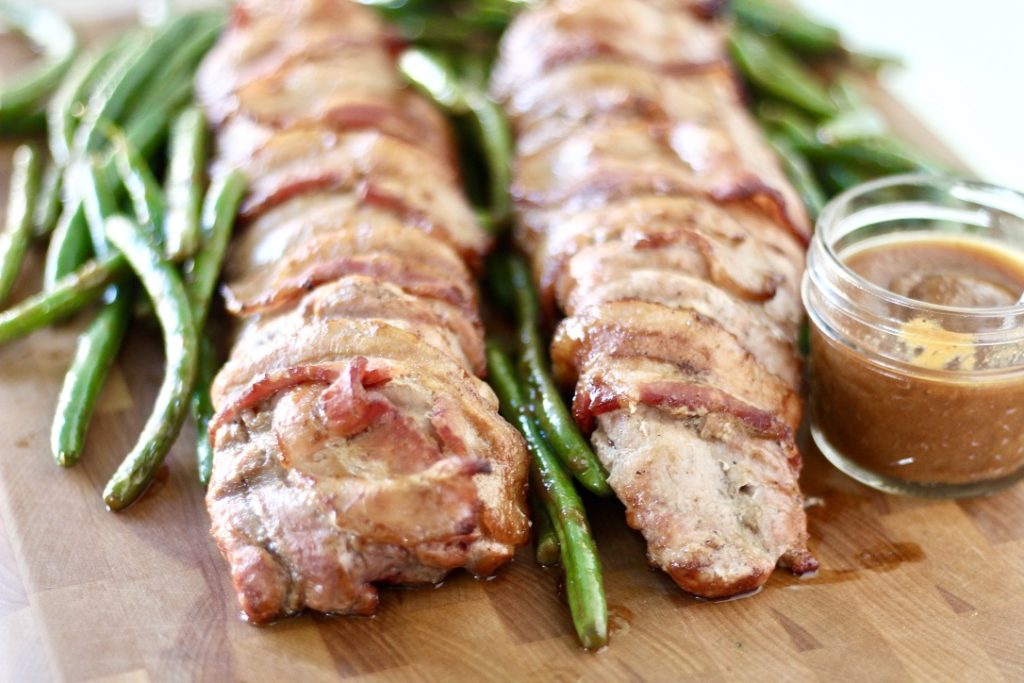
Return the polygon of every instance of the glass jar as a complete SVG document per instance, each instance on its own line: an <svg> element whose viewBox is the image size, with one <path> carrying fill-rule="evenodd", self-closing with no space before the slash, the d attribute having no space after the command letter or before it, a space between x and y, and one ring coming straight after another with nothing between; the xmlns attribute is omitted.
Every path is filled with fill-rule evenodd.
<svg viewBox="0 0 1024 683"><path fill-rule="evenodd" d="M821 213L810 249L801 293L809 316L811 343L811 434L823 454L844 473L885 492L961 498L988 493L1024 477L1024 306L1020 304L984 308L941 305L903 296L863 278L844 261L860 247L886 239L933 238L993 249L1024 266L1024 194L977 182L936 176L910 175L882 179L856 187L834 199Z"/></svg>

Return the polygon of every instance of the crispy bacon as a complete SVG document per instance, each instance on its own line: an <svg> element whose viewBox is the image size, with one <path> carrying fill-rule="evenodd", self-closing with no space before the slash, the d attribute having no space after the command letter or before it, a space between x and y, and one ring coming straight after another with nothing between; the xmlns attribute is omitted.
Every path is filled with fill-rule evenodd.
<svg viewBox="0 0 1024 683"><path fill-rule="evenodd" d="M330 366L297 366L275 371L256 378L246 387L235 396L229 399L226 405L216 414L209 426L211 442L216 446L216 436L222 426L234 420L244 411L254 407L283 390L300 384L312 382L331 383L338 375L338 368Z"/></svg>
<svg viewBox="0 0 1024 683"><path fill-rule="evenodd" d="M366 388L385 382L390 378L379 379L376 374L367 372L367 359L360 356L350 363L346 369L340 372L321 397L321 401L326 424L330 431L337 436L348 437L361 432L387 412L394 410L394 406L386 400L379 397L372 397L366 392Z"/></svg>
<svg viewBox="0 0 1024 683"><path fill-rule="evenodd" d="M663 408L674 414L705 415L712 413L726 413L738 419L753 433L760 437L791 441L794 437L791 428L779 419L774 413L756 408L717 388L679 380L658 380L639 383L628 389L617 387L597 376L591 376L577 389L573 405L573 415L580 427L588 434L595 429L597 416L639 404Z"/></svg>
<svg viewBox="0 0 1024 683"><path fill-rule="evenodd" d="M573 284L559 282L568 275L571 261L590 245L620 243L623 250L641 250L662 249L672 246L694 252L692 275L709 281L741 299L762 302L773 299L781 287L786 287L795 298L799 280L799 266L783 253L779 253L760 236L745 227L742 220L750 215L732 207L722 208L689 198L655 198L634 199L603 205L553 223L535 243L535 269L539 274L542 297L549 301L557 295L563 307L571 294L565 289Z"/></svg>
<svg viewBox="0 0 1024 683"><path fill-rule="evenodd" d="M328 384L333 393L324 394L325 412L331 420L332 427L340 433L345 431L353 419L345 417L347 409L349 414L367 414L372 411L366 406L346 407L344 394L346 390L353 400L349 403L358 403L357 398L366 404L365 393L357 394L353 384L358 382L359 391L386 383L390 378L385 367L369 367L365 357L358 357L344 368L336 364L295 366L267 373L254 380L251 384L228 401L211 422L209 430L214 444L217 432L224 425L236 419L241 413L262 403L282 391L300 384L313 383Z"/></svg>
<svg viewBox="0 0 1024 683"><path fill-rule="evenodd" d="M395 283L407 291L418 296L440 299L462 308L471 308L471 302L467 301L464 292L458 287L446 284L438 279L419 274L412 268L375 256L343 258L311 265L308 269L275 284L274 288L261 298L247 300L236 295L236 289L229 287L223 289L228 309L239 316L269 312L290 304L321 285L335 281L346 275L359 274Z"/></svg>
<svg viewBox="0 0 1024 683"><path fill-rule="evenodd" d="M458 191L455 171L420 147L371 131L341 133L321 128L296 127L277 134L254 154L249 163L251 174L255 176L242 209L243 217L252 220L284 203L312 192L353 194L361 206L385 209L404 225L417 228L448 243L473 267L477 267L492 241L476 224L471 210Z"/></svg>
<svg viewBox="0 0 1024 683"><path fill-rule="evenodd" d="M645 405L662 406L673 409L680 408L687 412L701 414L724 412L738 418L755 433L764 436L781 439L792 439L792 432L774 413L752 407L718 388L677 381L655 381L638 385L638 400Z"/></svg>

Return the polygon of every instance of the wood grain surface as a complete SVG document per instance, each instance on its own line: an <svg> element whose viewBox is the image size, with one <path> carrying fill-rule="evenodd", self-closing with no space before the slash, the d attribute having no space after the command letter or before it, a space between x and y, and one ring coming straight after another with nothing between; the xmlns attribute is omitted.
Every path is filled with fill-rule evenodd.
<svg viewBox="0 0 1024 683"><path fill-rule="evenodd" d="M816 578L797 579L778 571L758 596L722 603L701 602L680 592L666 576L646 568L642 539L625 526L621 505L611 501L587 500L605 569L611 620L611 646L595 654L579 650L556 571L539 568L526 548L490 582L457 573L436 589L384 591L378 616L368 619L308 615L260 628L241 622L225 566L211 541L187 427L153 488L140 503L118 516L104 510L99 493L146 419L161 373L162 361L157 333L137 323L102 399L83 460L74 470L60 470L49 456L48 433L57 391L82 319L0 348L0 680L312 680L652 680L1024 680L1024 485L987 498L959 502L901 498L874 492L842 476L815 452L807 452L803 486L808 496L812 548L823 564ZM902 133L949 160L948 153L896 103L876 88L871 96ZM39 248L19 288L22 296L38 284ZM10 144L0 146L0 195L6 194Z"/></svg>

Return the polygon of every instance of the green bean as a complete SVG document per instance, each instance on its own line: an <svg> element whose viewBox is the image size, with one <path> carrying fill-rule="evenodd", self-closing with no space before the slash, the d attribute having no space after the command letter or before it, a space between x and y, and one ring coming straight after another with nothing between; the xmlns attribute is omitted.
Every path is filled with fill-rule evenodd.
<svg viewBox="0 0 1024 683"><path fill-rule="evenodd" d="M44 171L39 194L33 215L35 237L41 237L51 234L59 218L62 207L63 168L55 163L50 163Z"/></svg>
<svg viewBox="0 0 1024 683"><path fill-rule="evenodd" d="M167 209L167 203L162 188L154 176L148 164L137 149L129 142L123 132L113 126L109 132L112 143L112 158L122 185L127 191L136 220L142 226L148 228L154 236L162 237L163 222Z"/></svg>
<svg viewBox="0 0 1024 683"><path fill-rule="evenodd" d="M78 162L76 179L82 199L83 206L92 241L93 252L101 259L109 255L110 249L105 233L105 221L118 210L118 203L110 177L106 170L94 163Z"/></svg>
<svg viewBox="0 0 1024 683"><path fill-rule="evenodd" d="M81 124L74 133L72 154L81 156L96 146L103 137L103 126L116 122L123 109L125 100L146 74L146 61L153 58L150 54L161 39L166 42L171 32L167 30L151 41L139 34L130 34L110 60L109 66L98 79L89 97ZM66 188L64 210L59 219L48 249L44 271L44 287L52 287L56 281L81 264L89 256L88 226L81 200Z"/></svg>
<svg viewBox="0 0 1024 683"><path fill-rule="evenodd" d="M511 185L512 149L511 134L508 123L501 108L484 93L474 90L467 92L467 100L479 137L479 144L487 163L489 183L489 203L492 231L499 229L507 220L511 211L511 200L508 189Z"/></svg>
<svg viewBox="0 0 1024 683"><path fill-rule="evenodd" d="M529 390L537 418L547 439L562 462L578 481L591 492L604 496L612 494L604 470L569 412L551 375L544 341L539 326L539 307L528 267L521 258L508 257L508 275L512 284L521 350L520 374Z"/></svg>
<svg viewBox="0 0 1024 683"><path fill-rule="evenodd" d="M773 36L788 47L797 52L814 57L841 55L855 70L874 72L885 66L900 65L902 61L896 56L880 54L871 54L850 50L844 46L840 33L833 27L821 24L798 11L767 0L732 0L731 7L739 23L760 33Z"/></svg>
<svg viewBox="0 0 1024 683"><path fill-rule="evenodd" d="M457 14L459 19L472 25L482 31L488 31L499 34L506 30L519 8L523 7L525 3L514 0L502 0L501 2L491 3L470 3L464 6L470 11L464 11Z"/></svg>
<svg viewBox="0 0 1024 683"><path fill-rule="evenodd" d="M515 311L516 301L510 270L511 259L501 251L491 252L487 259L484 267L486 289L491 303L500 311Z"/></svg>
<svg viewBox="0 0 1024 683"><path fill-rule="evenodd" d="M532 514L536 561L540 564L547 566L559 564L561 551L556 531L550 517L543 503L537 495L531 494L529 500Z"/></svg>
<svg viewBox="0 0 1024 683"><path fill-rule="evenodd" d="M78 39L71 27L53 8L29 6L2 1L0 5L0 16L7 23L20 31L41 48L45 56L44 61L12 83L6 84L0 89L0 127L6 129L14 121L38 109L42 103L58 85L74 60L78 50Z"/></svg>
<svg viewBox="0 0 1024 683"><path fill-rule="evenodd" d="M32 213L38 195L40 183L40 161L38 153L29 145L21 145L15 151L13 157L13 170L9 190L4 229L0 236L0 306L8 300L21 269L33 230Z"/></svg>
<svg viewBox="0 0 1024 683"><path fill-rule="evenodd" d="M815 167L817 174L823 186L834 196L852 187L871 179L871 175L865 173L861 170L845 163L834 161L827 161Z"/></svg>
<svg viewBox="0 0 1024 683"><path fill-rule="evenodd" d="M490 72L492 64L488 55L474 51L464 52L458 60L462 81L468 84L470 88L479 92L486 92Z"/></svg>
<svg viewBox="0 0 1024 683"><path fill-rule="evenodd" d="M22 337L36 330L54 323L78 311L97 300L108 286L121 278L127 270L127 261L118 254L99 261L90 261L74 272L62 278L51 289L28 298L0 314L0 344Z"/></svg>
<svg viewBox="0 0 1024 683"><path fill-rule="evenodd" d="M479 2L466 4L471 7L471 11L459 11L442 2L439 6L416 6L409 4L388 7L376 6L399 31L408 42L420 45L434 45L462 49L471 44L483 46L492 45L500 32L506 27L510 15L507 10L502 13L487 10L481 11Z"/></svg>
<svg viewBox="0 0 1024 683"><path fill-rule="evenodd" d="M165 98L154 107L142 112L128 120L124 125L125 137L132 146L139 151L140 155L147 158L156 150L167 133L169 120L179 108L191 100L192 96L192 83L190 79L176 83L167 90Z"/></svg>
<svg viewBox="0 0 1024 683"><path fill-rule="evenodd" d="M886 135L887 128L884 118L868 104L848 77L841 76L833 80L829 90L833 99L841 109L839 114L825 121L817 127L816 136L818 140L828 143L842 140L859 139Z"/></svg>
<svg viewBox="0 0 1024 683"><path fill-rule="evenodd" d="M75 62L51 98L46 110L49 148L52 158L59 164L63 165L69 162L73 132L78 120L76 108L82 93L86 88L95 68L109 53L87 55Z"/></svg>
<svg viewBox="0 0 1024 683"><path fill-rule="evenodd" d="M147 31L136 31L125 36L120 45L102 72L98 74L81 109L81 115L75 128L68 154L69 158L73 156L82 156L96 149L104 139L100 124L118 122L123 111L124 103L129 94L128 87L138 87L129 76L135 73L132 68L153 41Z"/></svg>
<svg viewBox="0 0 1024 683"><path fill-rule="evenodd" d="M198 329L204 328L209 313L210 305L234 224L238 208L246 188L245 175L235 170L215 182L205 198L202 214L202 232L205 237L202 250L195 256L187 285L194 319ZM208 426L214 412L210 397L210 389L216 369L216 352L208 335L203 335L200 348L199 370L191 398L192 413L197 429L197 457L199 477L204 487L208 482L212 471L213 451L209 438Z"/></svg>
<svg viewBox="0 0 1024 683"><path fill-rule="evenodd" d="M210 189L204 202L202 217L204 240L203 248L195 257L188 282L189 297L192 303L194 319L198 328L204 328L212 297L218 280L239 205L246 189L246 178L240 171L232 171L216 181Z"/></svg>
<svg viewBox="0 0 1024 683"><path fill-rule="evenodd" d="M204 487L208 485L212 472L214 452L209 433L209 425L214 413L210 391L218 365L216 351L209 334L203 334L200 339L199 362L197 376L191 404L193 418L196 424L197 440L197 465L199 481Z"/></svg>
<svg viewBox="0 0 1024 683"><path fill-rule="evenodd" d="M601 648L607 641L607 608L599 556L587 522L585 510L570 478L544 440L530 414L524 393L518 381L510 357L493 343L489 343L487 350L489 379L499 398L503 415L520 429L524 436L531 455L531 473L534 490L540 497L553 523L560 547L567 594L575 628L583 646L589 649Z"/></svg>
<svg viewBox="0 0 1024 683"><path fill-rule="evenodd" d="M95 245L103 242L104 212L93 211L92 221L81 194L81 183L73 180L65 185L66 191L65 206L50 242L44 269L44 286L49 289L55 282L85 261ZM114 174L119 170L118 155L123 153L115 150L114 155L105 163L88 173L83 173L81 166L73 166L67 171L67 175L91 175L92 184L101 183L92 189L106 201L108 214L116 200L113 196ZM138 197L133 193L132 198L141 202L148 201L148 197ZM150 207L144 205L141 210L148 212ZM88 167L90 162L78 162ZM136 185L131 190L140 191ZM148 213L142 213L144 218L148 217ZM143 163L136 159L133 163ZM153 205L158 208L158 201ZM140 210L137 202L136 211Z"/></svg>
<svg viewBox="0 0 1024 683"><path fill-rule="evenodd" d="M193 255L198 249L202 235L200 220L204 175L206 163L207 138L206 121L201 111L195 107L189 107L182 111L176 118L171 127L168 156L169 160L165 183L165 192L168 206L164 227L166 251L169 258L179 261Z"/></svg>
<svg viewBox="0 0 1024 683"><path fill-rule="evenodd" d="M490 21L498 28L504 29L507 25L521 9L529 5L532 0L478 0L462 9L461 16L467 11L476 15L480 21Z"/></svg>
<svg viewBox="0 0 1024 683"><path fill-rule="evenodd" d="M51 156L59 166L66 165L70 160L75 131L82 114L91 89L104 74L117 56L130 42L126 36L114 41L101 51L76 62L52 97L47 108L48 139Z"/></svg>
<svg viewBox="0 0 1024 683"><path fill-rule="evenodd" d="M886 126L884 120L875 112L868 109L859 108L854 110L845 110L838 115L829 119L816 128L816 136L819 141L826 143L848 140L856 140L886 135Z"/></svg>
<svg viewBox="0 0 1024 683"><path fill-rule="evenodd" d="M501 108L489 98L480 86L460 77L451 63L436 53L420 49L410 49L403 53L399 61L400 70L410 82L450 114L458 116L469 115L473 120L478 146L487 165L489 210L488 225L499 230L507 220L512 206L508 191L511 181L512 142L509 127Z"/></svg>
<svg viewBox="0 0 1024 683"><path fill-rule="evenodd" d="M462 86L451 62L441 55L427 50L412 48L404 51L399 57L399 68L406 79L442 108L455 115L467 113L469 109Z"/></svg>
<svg viewBox="0 0 1024 683"><path fill-rule="evenodd" d="M789 143L785 136L773 131L766 131L766 138L770 145L775 151L786 174L802 200L812 220L816 220L827 200L814 175L812 169L805 158Z"/></svg>
<svg viewBox="0 0 1024 683"><path fill-rule="evenodd" d="M49 288L61 277L82 263L89 253L89 233L85 213L80 199L69 191L65 196L64 207L48 249L44 274L44 284ZM175 109L191 97L191 85L181 88L176 88L168 94L168 98L157 108L130 122L123 133L129 147L136 149L140 159L149 156L160 143L167 130L168 119ZM117 171L117 162L112 153L102 168L109 174ZM97 130L103 130L104 124L96 123Z"/></svg>
<svg viewBox="0 0 1024 683"><path fill-rule="evenodd" d="M892 138L877 136L872 138L836 141L830 144L820 143L798 146L799 151L815 162L834 162L861 167L872 175L888 175L914 171L943 172L942 166L910 150Z"/></svg>
<svg viewBox="0 0 1024 683"><path fill-rule="evenodd" d="M395 22L404 38L411 42L420 45L428 45L435 47L459 48L475 42L481 42L481 30L455 17L428 16L410 16Z"/></svg>
<svg viewBox="0 0 1024 683"><path fill-rule="evenodd" d="M46 118L44 112L40 111L31 111L20 115L16 119L3 123L0 126L3 135L13 137L22 137L35 136L46 131Z"/></svg>
<svg viewBox="0 0 1024 683"><path fill-rule="evenodd" d="M188 295L174 266L164 259L160 250L141 227L120 216L114 216L107 221L107 239L125 256L153 303L163 333L165 354L165 374L151 414L143 428L138 441L106 486L103 497L109 509L118 512L134 502L148 487L178 434L188 408L197 368L197 335Z"/></svg>
<svg viewBox="0 0 1024 683"><path fill-rule="evenodd" d="M64 192L72 197L66 197L64 207L51 237L45 260L43 281L45 291L55 287L57 282L83 264L90 256L90 246L88 226L81 200L71 192Z"/></svg>
<svg viewBox="0 0 1024 683"><path fill-rule="evenodd" d="M836 114L838 110L828 93L810 73L785 48L768 38L742 27L734 27L728 38L730 52L736 65L751 84L760 90L789 102L819 118Z"/></svg>
<svg viewBox="0 0 1024 683"><path fill-rule="evenodd" d="M417 44L434 43L464 48L467 43L492 44L497 36L506 28L518 4L504 0L490 3L477 1L470 3L464 3L454 6L450 3L439 3L423 5L404 3L400 5L389 3L371 3L385 14L391 23L399 27L404 37Z"/></svg>
<svg viewBox="0 0 1024 683"><path fill-rule="evenodd" d="M761 33L775 35L782 42L793 49L808 54L819 55L842 52L843 48L840 34L835 28L817 23L798 11L784 7L767 0L732 0L730 6L739 22Z"/></svg>
<svg viewBox="0 0 1024 683"><path fill-rule="evenodd" d="M156 70L190 34L195 29L196 19L194 15L181 15L160 28L151 38L142 41L138 47L127 49L112 65L105 79L90 96L84 117L74 139L74 151L84 153L97 149L104 138L102 123L120 123L131 98L152 76Z"/></svg>
<svg viewBox="0 0 1024 683"><path fill-rule="evenodd" d="M89 249L89 233L85 213L80 199L71 193L66 193L63 212L60 217L48 250L44 272L44 286L49 287L88 257ZM123 135L130 145L136 149L141 157L146 157L153 153L167 131L168 119L175 110L191 98L191 83L182 83L167 94L168 98L158 107L129 122ZM109 158L103 167L107 172L116 172L115 159Z"/></svg>
<svg viewBox="0 0 1024 683"><path fill-rule="evenodd" d="M831 98L835 102L842 112L861 111L870 111L870 107L866 102L849 76L845 75L841 75L832 79L829 85L829 90Z"/></svg>
<svg viewBox="0 0 1024 683"><path fill-rule="evenodd" d="M56 462L63 467L70 467L77 463L83 450L88 427L101 390L105 383L124 338L131 316L133 304L133 289L127 284L111 286L110 298L86 331L79 336L73 358L59 394L51 434L51 449Z"/></svg>
<svg viewBox="0 0 1024 683"><path fill-rule="evenodd" d="M217 10L210 12L200 12L195 15L196 27L180 46L176 47L173 53L151 78L150 83L136 94L128 105L126 118L131 118L156 106L165 96L171 84L186 81L191 83L194 72L200 60L220 35L225 22L225 16L223 12Z"/></svg>
<svg viewBox="0 0 1024 683"><path fill-rule="evenodd" d="M86 433L96 402L123 341L134 305L134 289L126 284L109 287L107 302L89 327L78 339L74 356L62 386L51 431L51 449L56 462L63 467L73 466L78 460L84 447ZM117 203L108 172L94 163L81 160L71 170L82 200L92 238L93 250L100 258L107 258L111 251L105 232L105 221L117 211Z"/></svg>
<svg viewBox="0 0 1024 683"><path fill-rule="evenodd" d="M773 129L787 140L790 145L799 149L809 145L817 144L815 124L802 112L785 103L772 100L764 100L756 107L756 116L763 127Z"/></svg>

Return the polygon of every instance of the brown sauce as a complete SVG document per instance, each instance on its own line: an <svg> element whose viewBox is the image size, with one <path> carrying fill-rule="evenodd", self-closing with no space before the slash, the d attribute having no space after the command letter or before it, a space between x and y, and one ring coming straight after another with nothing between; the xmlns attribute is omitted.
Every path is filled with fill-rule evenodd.
<svg viewBox="0 0 1024 683"><path fill-rule="evenodd" d="M909 350L903 368L888 367L831 338L812 325L812 359L815 387L811 401L817 427L842 456L867 470L897 480L921 484L957 485L995 480L1013 475L1024 468L1024 370L1002 374L998 377L983 376L988 351L975 347L970 329L948 329L926 316L905 320L899 330L899 343ZM1024 291L1024 258L977 239L935 235L910 238L882 239L839 256L849 268L874 284L907 297L935 304L965 308L1014 306Z"/></svg>
<svg viewBox="0 0 1024 683"><path fill-rule="evenodd" d="M843 261L849 268L869 281L890 291L919 301L949 306L972 308L1013 306L1024 292L1024 262L1005 250L982 241L953 237L930 236L905 239L885 239L843 256Z"/></svg>

